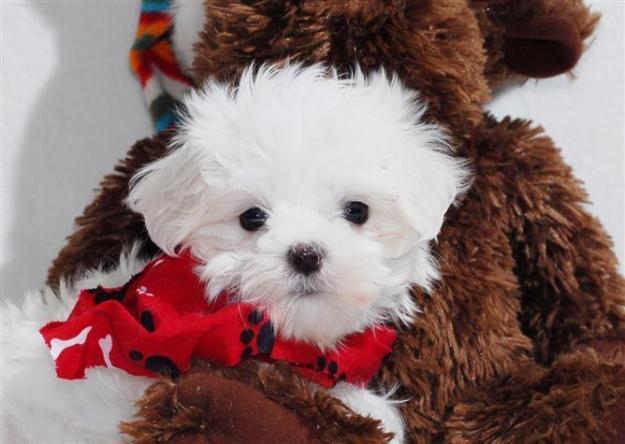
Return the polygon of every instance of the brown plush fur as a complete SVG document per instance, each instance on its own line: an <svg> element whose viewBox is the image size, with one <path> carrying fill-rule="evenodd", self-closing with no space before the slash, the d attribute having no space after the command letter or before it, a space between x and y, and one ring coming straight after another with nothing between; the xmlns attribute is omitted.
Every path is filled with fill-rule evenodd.
<svg viewBox="0 0 625 444"><path fill-rule="evenodd" d="M423 311L410 328L400 332L393 359L381 370L375 384L390 387L399 383L398 397L411 399L402 408L410 442L574 442L610 440L610 424L617 425L611 408L625 400L625 369L614 353L581 345L602 339L625 351L625 283L618 273L610 241L598 222L583 209L585 194L550 139L528 122L509 119L498 121L481 111L492 86L513 75L504 58L506 27L539 17L558 17L576 28L581 42L591 31L597 19L578 0L486 1L437 0L279 1L238 1L210 0L207 5L208 24L202 36L194 66L198 75L233 79L250 60L277 61L292 58L307 62L326 61L345 71L356 60L367 70L380 66L397 72L408 85L419 90L430 106L428 118L446 125L457 139L458 155L470 160L475 176L473 186L458 206L450 211L435 248L443 278L431 294L415 291L413 296ZM111 264L128 241L143 239L145 254L155 253L139 217L122 206L131 172L165 153L167 135L137 143L113 175L104 179L101 194L77 221L78 229L49 272L51 282L104 260ZM252 372L205 368L201 371L247 385L291 412L324 442L382 442L377 424L359 417L281 370ZM124 429L137 439L190 442L219 442L220 432L208 429L205 421L221 421L221 413L210 409L186 409L177 404L180 385L160 382L144 398L139 420ZM195 380L195 388L215 396L210 377ZM160 393L155 404L150 401L154 393ZM233 413L235 422L245 420Z"/></svg>
<svg viewBox="0 0 625 444"><path fill-rule="evenodd" d="M207 1L208 24L197 47L194 68L199 77L212 76L221 79L232 79L250 62L274 62L289 59L311 63L324 61L342 70L351 69L356 60L365 71L381 66L396 73L410 86L420 91L428 102L431 116L446 121L454 128L481 121L481 106L488 97L488 88L482 74L486 57L480 43L480 33L474 13L463 3L456 0L412 1L384 0L380 1L358 0L352 2L319 0L299 1L260 0L252 2L221 0Z"/></svg>
<svg viewBox="0 0 625 444"><path fill-rule="evenodd" d="M614 408L615 400L625 397L625 375L621 364L607 363L592 350L565 355L548 369L532 366L521 368L513 374L496 378L483 387L467 391L462 401L455 405L446 422L448 442L473 442L575 443L610 442L615 439L614 431L603 426L596 413Z"/></svg>
<svg viewBox="0 0 625 444"><path fill-rule="evenodd" d="M590 36L599 19L599 15L591 12L580 0L469 0L470 6L475 12L481 30L484 37L484 44L488 57L484 72L491 86L495 87L507 80L522 80L531 75L532 69L539 72L544 69L540 64L545 64L547 57L542 57L538 60L527 59L528 66L520 72L514 70L506 64L506 56L507 30L512 25L526 24L538 19L548 18L550 27L563 26L569 31L577 31L579 38L577 42L562 42L567 48L570 44L579 45ZM568 64L559 65L560 70L554 70L542 76L559 74L568 71L573 68L581 54L581 48L577 48L576 55ZM541 41L539 32L534 32L535 41ZM530 28L524 27L527 36L531 35ZM554 56L557 57L560 48L556 47ZM570 36L564 40L570 40Z"/></svg>
<svg viewBox="0 0 625 444"><path fill-rule="evenodd" d="M139 403L141 420L122 425L122 430L134 438L138 444L173 439L182 431L186 432L186 440L192 430L201 433L204 429L212 430L210 443L214 440L217 434L224 435L224 442L235 443L255 442L260 443L293 442L305 444L333 442L374 444L387 441L391 436L382 432L377 421L354 414L344 404L321 391L311 390L308 382L300 378L283 365L278 365L270 371L261 369L254 362L247 362L234 369L225 368L200 362L176 384L165 380L153 385ZM300 421L307 426L302 428Z"/></svg>

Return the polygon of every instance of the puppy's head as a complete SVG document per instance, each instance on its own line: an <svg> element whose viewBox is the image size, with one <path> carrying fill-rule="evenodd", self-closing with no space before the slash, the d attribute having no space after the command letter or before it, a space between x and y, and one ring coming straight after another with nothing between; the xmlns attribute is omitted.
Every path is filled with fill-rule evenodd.
<svg viewBox="0 0 625 444"><path fill-rule="evenodd" d="M241 301L255 303L267 310L281 336L312 342L322 347L331 347L346 335L385 320L408 321L415 309L408 291L411 283L426 287L437 274L427 246L440 229L445 212L463 186L466 173L462 163L447 155L445 135L438 127L421 122L422 109L415 94L381 72L366 78L358 72L351 78L339 78L323 66L247 69L236 87L211 82L186 99L187 114L169 155L145 168L134 177L128 202L133 210L143 214L151 239L170 255L187 247L203 263L202 272L211 299L224 290L235 290Z"/></svg>

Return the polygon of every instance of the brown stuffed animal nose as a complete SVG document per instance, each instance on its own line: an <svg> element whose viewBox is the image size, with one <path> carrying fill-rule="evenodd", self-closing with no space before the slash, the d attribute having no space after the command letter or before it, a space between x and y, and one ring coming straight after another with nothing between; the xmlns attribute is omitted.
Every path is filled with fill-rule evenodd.
<svg viewBox="0 0 625 444"><path fill-rule="evenodd" d="M320 270L323 259L324 253L323 249L316 245L312 244L297 244L289 249L287 256L287 260L294 270L305 275L308 275Z"/></svg>

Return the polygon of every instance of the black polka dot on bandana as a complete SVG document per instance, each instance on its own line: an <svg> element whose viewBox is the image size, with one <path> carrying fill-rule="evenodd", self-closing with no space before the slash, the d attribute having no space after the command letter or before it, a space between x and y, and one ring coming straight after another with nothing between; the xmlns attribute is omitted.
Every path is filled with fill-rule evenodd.
<svg viewBox="0 0 625 444"><path fill-rule="evenodd" d="M173 379L177 379L180 375L180 371L174 362L170 359L166 357L162 356L152 356L147 358L145 362L145 367L149 370L162 375L167 376Z"/></svg>
<svg viewBox="0 0 625 444"><path fill-rule="evenodd" d="M383 357L382 362L383 366L384 365L388 364L392 357L392 353L388 353Z"/></svg>
<svg viewBox="0 0 625 444"><path fill-rule="evenodd" d="M252 311L248 316L248 320L252 325L256 325L260 323L263 319L263 313L258 311Z"/></svg>
<svg viewBox="0 0 625 444"><path fill-rule="evenodd" d="M253 330L249 329L244 329L246 330L243 330L240 336L240 340L243 344L247 344L253 339L254 335L254 334Z"/></svg>
<svg viewBox="0 0 625 444"><path fill-rule="evenodd" d="M122 302L124 298L125 294L125 288L118 290L108 291L104 290L100 285L95 289L90 291L95 294L94 301L96 305L102 303L106 301L113 300L118 302Z"/></svg>
<svg viewBox="0 0 625 444"><path fill-rule="evenodd" d="M257 339L257 343L258 349L260 353L267 354L271 353L274 344L275 338L274 334L274 330L271 322L269 321L264 324L260 329Z"/></svg>
<svg viewBox="0 0 625 444"><path fill-rule="evenodd" d="M328 366L328 372L333 375L338 371L338 365L336 361L331 361Z"/></svg>
<svg viewBox="0 0 625 444"><path fill-rule="evenodd" d="M143 354L140 352L136 350L131 350L129 353L130 360L131 359L137 361L139 361L143 359Z"/></svg>
<svg viewBox="0 0 625 444"><path fill-rule="evenodd" d="M317 369L321 371L325 369L326 365L326 360L324 356L319 356L316 363L317 367Z"/></svg>
<svg viewBox="0 0 625 444"><path fill-rule="evenodd" d="M143 327L149 332L153 332L155 329L155 325L153 317L151 312L147 310L146 310L141 313L140 318L140 322Z"/></svg>
<svg viewBox="0 0 625 444"><path fill-rule="evenodd" d="M347 378L345 373L341 373L341 375L336 379L340 382L346 381Z"/></svg>
<svg viewBox="0 0 625 444"><path fill-rule="evenodd" d="M251 347L246 347L243 351L241 355L241 359L244 360L248 358L252 355L252 351L253 351Z"/></svg>

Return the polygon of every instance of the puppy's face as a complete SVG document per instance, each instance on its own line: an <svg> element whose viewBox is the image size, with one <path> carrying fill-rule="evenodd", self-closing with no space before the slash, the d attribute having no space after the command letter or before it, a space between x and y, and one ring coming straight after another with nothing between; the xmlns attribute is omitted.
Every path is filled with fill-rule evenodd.
<svg viewBox="0 0 625 444"><path fill-rule="evenodd" d="M408 321L415 309L409 294L410 284L425 286L437 275L429 254L428 242L436 236L446 210L462 186L465 173L461 164L444 154L444 136L438 128L419 122L422 111L416 104L416 96L383 74L339 80L319 66L308 68L293 66L281 69L261 69L256 75L246 71L237 89L212 83L190 96L186 103L188 114L170 154L137 174L128 200L133 209L143 214L152 239L168 254L185 247L203 262L202 273L207 282L209 299L226 290L235 290L241 301L254 303L267 310L278 332L285 337L303 340L328 348L336 344L341 338L377 322L389 320Z"/></svg>

